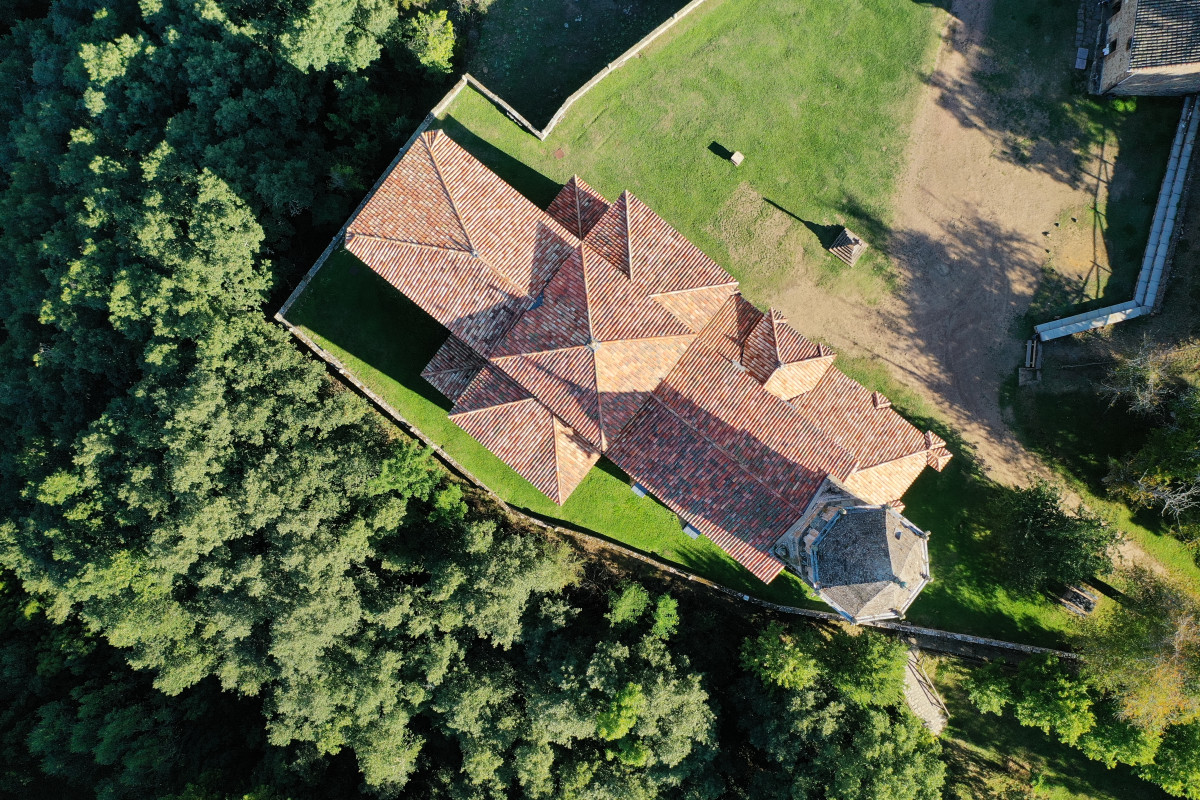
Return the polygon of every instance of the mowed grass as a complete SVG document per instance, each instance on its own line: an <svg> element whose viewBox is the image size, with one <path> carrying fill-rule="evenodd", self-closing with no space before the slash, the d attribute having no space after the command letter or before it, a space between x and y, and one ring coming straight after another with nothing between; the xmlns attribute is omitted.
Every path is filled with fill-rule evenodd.
<svg viewBox="0 0 1200 800"><path fill-rule="evenodd" d="M761 301L789 284L798 271L814 271L822 279L869 302L891 289L886 256L880 253L895 183L902 170L909 129L921 88L932 66L945 13L929 4L900 0L782 3L765 0L710 0L580 99L545 142L529 135L478 93L465 89L440 121L448 133L540 205L547 204L560 184L576 173L611 200L628 188L739 279L747 296ZM853 270L824 251L842 223L871 238L872 248ZM735 168L725 155L742 151L746 162Z"/></svg>
<svg viewBox="0 0 1200 800"><path fill-rule="evenodd" d="M1129 767L1121 765L1111 770L1037 729L1022 727L1009 712L1002 716L981 713L970 703L963 682L975 667L957 659L941 658L934 661L934 679L950 713L949 725L941 736L948 767L947 786L942 795L947 798L981 800L988 798L1037 798L1041 800L1165 800L1168 796L1161 789L1137 777Z"/></svg>
<svg viewBox="0 0 1200 800"><path fill-rule="evenodd" d="M509 504L545 521L595 534L657 556L722 584L776 602L822 608L798 579L786 572L766 586L706 538L692 539L683 533L677 516L655 500L634 495L628 477L606 459L593 468L563 506L558 507L446 416L451 404L418 374L448 335L446 330L347 251L338 251L327 262L288 313L289 321L303 330L404 417Z"/></svg>

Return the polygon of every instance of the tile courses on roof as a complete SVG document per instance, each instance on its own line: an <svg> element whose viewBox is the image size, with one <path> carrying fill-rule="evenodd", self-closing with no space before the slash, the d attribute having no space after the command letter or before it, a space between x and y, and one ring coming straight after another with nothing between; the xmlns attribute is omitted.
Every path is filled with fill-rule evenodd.
<svg viewBox="0 0 1200 800"><path fill-rule="evenodd" d="M602 453L762 580L771 581L783 568L784 535L807 529L816 498L832 481L858 502L896 502L926 463L940 469L950 456L941 440L912 428L879 393L871 393L833 367L835 355L800 335L775 311L764 314L740 297L735 279L627 191L611 204L576 176L543 213L440 132L421 135L347 229L346 247L452 332L421 375L455 403L449 417L554 501L563 503Z"/></svg>
<svg viewBox="0 0 1200 800"><path fill-rule="evenodd" d="M1129 67L1133 69L1178 66L1200 62L1200 4L1190 0L1138 0Z"/></svg>

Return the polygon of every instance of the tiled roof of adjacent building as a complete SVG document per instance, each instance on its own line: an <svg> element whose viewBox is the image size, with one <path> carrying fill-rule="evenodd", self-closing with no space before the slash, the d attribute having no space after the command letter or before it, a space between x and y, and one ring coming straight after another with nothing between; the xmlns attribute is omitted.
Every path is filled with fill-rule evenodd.
<svg viewBox="0 0 1200 800"><path fill-rule="evenodd" d="M1200 4L1192 0L1138 0L1130 64L1130 69L1138 69L1173 66L1200 62Z"/></svg>
<svg viewBox="0 0 1200 800"><path fill-rule="evenodd" d="M420 136L347 229L346 247L451 331L451 335L421 375L455 403L449 417L556 503L563 503L603 452L687 522L767 582L784 567L769 549L800 518L826 479L853 482L856 471L903 458L905 467L861 481L877 494L902 493L925 462L940 469L948 456L941 440L919 432L876 396L832 367L834 354L797 333L777 311L764 314L739 296L735 279L627 191L611 204L576 176L566 184L545 213L531 204L441 132Z"/></svg>

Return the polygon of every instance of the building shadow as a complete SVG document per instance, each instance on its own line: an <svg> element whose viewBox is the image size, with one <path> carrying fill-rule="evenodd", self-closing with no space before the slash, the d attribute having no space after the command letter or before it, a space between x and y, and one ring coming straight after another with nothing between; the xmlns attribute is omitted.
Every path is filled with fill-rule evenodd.
<svg viewBox="0 0 1200 800"><path fill-rule="evenodd" d="M452 115L448 115L439 126L456 142L511 186L540 208L546 208L562 188L560 184L506 153L477 134Z"/></svg>

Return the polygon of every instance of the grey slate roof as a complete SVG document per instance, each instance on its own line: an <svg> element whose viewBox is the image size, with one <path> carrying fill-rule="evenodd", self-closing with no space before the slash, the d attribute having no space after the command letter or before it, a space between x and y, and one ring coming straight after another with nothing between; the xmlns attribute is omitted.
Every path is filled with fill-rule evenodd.
<svg viewBox="0 0 1200 800"><path fill-rule="evenodd" d="M1139 0L1136 16L1130 65L1130 69L1156 68L1200 62L1200 0Z"/></svg>
<svg viewBox="0 0 1200 800"><path fill-rule="evenodd" d="M859 622L879 616L891 616L906 609L927 581L929 573L928 554L925 540L891 508L884 506L862 506L849 508L830 521L814 544L814 578L819 584L819 592L826 601Z"/></svg>

